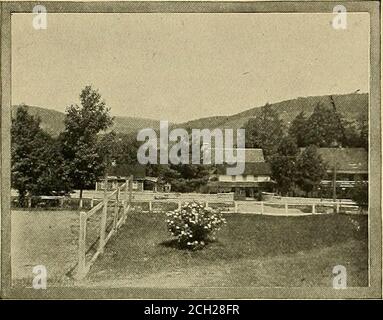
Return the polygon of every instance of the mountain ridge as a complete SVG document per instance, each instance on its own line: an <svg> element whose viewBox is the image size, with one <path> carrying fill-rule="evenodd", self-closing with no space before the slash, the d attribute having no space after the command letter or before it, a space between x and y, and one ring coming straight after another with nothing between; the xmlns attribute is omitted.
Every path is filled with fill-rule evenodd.
<svg viewBox="0 0 383 320"><path fill-rule="evenodd" d="M351 94L300 97L275 103L270 103L271 108L275 109L279 114L284 123L288 125L302 110L308 117L311 113L318 102L331 107L331 96L338 111L344 115L345 119L350 121L359 119L361 117L367 118L368 114L368 93L349 93ZM169 123L170 128L209 129L219 128L224 129L229 128L236 129L244 127L249 119L257 116L264 106L251 108L233 115L205 117L180 123ZM26 105L28 112L41 118L41 127L52 135L56 135L64 129L64 125L65 113L58 111L41 107ZM160 120L136 117L122 116L115 116L113 128L117 133L128 134L137 133L138 130L145 128L159 129ZM12 106L12 117L18 106Z"/></svg>
<svg viewBox="0 0 383 320"><path fill-rule="evenodd" d="M55 110L36 106L25 105L25 106L30 114L40 117L41 121L40 126L51 135L55 136L64 130L64 125L65 113L60 111ZM114 123L112 129L119 133L128 134L134 133L138 130L145 128L154 128L159 127L159 120L138 117L120 116L114 116ZM13 105L11 110L12 118L14 115L18 106L20 105Z"/></svg>
<svg viewBox="0 0 383 320"><path fill-rule="evenodd" d="M367 117L368 113L368 93L352 93L350 94L301 97L282 101L275 103L270 103L271 108L277 111L285 124L288 125L302 110L308 116L312 113L317 103L321 103L327 106L332 107L330 97L332 96L338 111L343 114L346 120L356 120L360 117ZM211 129L218 128L231 128L235 129L243 127L249 119L258 115L264 106L254 107L230 116L219 116L202 118L188 121L178 125L181 127L194 128L198 129L207 128Z"/></svg>

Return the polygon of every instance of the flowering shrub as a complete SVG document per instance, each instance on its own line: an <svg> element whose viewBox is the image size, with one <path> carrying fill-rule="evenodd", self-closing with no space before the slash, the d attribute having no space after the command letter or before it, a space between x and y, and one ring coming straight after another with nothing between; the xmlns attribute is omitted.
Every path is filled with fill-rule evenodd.
<svg viewBox="0 0 383 320"><path fill-rule="evenodd" d="M206 208L202 203L196 202L187 203L187 202L181 206L181 208L167 213L167 223L169 232L178 239L178 242L182 248L197 249L203 248L209 240L214 240L214 235L226 221L220 212L211 208Z"/></svg>

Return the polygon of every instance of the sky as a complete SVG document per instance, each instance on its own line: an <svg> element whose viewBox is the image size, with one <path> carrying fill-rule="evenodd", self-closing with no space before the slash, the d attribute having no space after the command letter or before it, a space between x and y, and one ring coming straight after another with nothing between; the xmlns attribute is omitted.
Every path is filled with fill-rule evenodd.
<svg viewBox="0 0 383 320"><path fill-rule="evenodd" d="M98 89L113 115L139 117L177 122L217 115L229 115L266 104L299 97L321 95L369 91L369 15L365 13L347 13L347 29L333 29L332 24L333 14L243 14L157 14L47 14L47 30L35 30L32 24L33 14L12 14L12 104L23 103L52 109L64 112L66 106L78 103L81 89L89 84Z"/></svg>

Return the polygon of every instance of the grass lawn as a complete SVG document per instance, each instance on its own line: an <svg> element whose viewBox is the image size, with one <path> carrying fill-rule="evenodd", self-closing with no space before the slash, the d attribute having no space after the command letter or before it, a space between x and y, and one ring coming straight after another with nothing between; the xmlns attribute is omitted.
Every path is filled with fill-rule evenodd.
<svg viewBox="0 0 383 320"><path fill-rule="evenodd" d="M17 286L30 287L34 276L32 272L33 267L37 265L43 265L47 268L48 284L57 283L62 283L66 281L65 273L76 263L78 239L78 213L75 211L52 211L46 210L20 211L12 210L11 215L11 255L12 277L13 285Z"/></svg>
<svg viewBox="0 0 383 320"><path fill-rule="evenodd" d="M226 214L228 223L217 235L218 240L201 251L183 251L173 246L165 222L165 214L133 213L128 217L127 222L111 240L107 245L104 255L98 259L81 285L88 286L117 287L125 286L146 287L194 287L199 286L220 287L225 286L288 287L307 287L311 286L332 287L332 270L335 265L344 265L347 269L347 283L349 287L368 286L368 217L359 215L320 215L297 217L284 217L232 214Z"/></svg>
<svg viewBox="0 0 383 320"><path fill-rule="evenodd" d="M36 276L32 272L33 267L37 265L43 265L47 268L48 284L57 286L68 285L73 285L73 279L67 275L77 263L78 251L79 225L79 212L72 210L12 210L11 215L12 219L11 224L11 258L12 276L13 286L31 287L33 276ZM96 241L99 235L100 214L95 214L88 220L86 244L87 249L91 248L92 244ZM109 226L112 220L112 216L109 211L107 222Z"/></svg>

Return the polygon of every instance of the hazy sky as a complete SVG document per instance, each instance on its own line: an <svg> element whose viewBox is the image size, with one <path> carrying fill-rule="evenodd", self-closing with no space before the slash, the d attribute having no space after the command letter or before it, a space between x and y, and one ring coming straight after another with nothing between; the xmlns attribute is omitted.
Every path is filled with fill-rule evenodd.
<svg viewBox="0 0 383 320"><path fill-rule="evenodd" d="M332 14L48 14L47 30L35 30L32 25L33 14L13 14L12 19L12 104L24 103L64 111L66 106L79 102L79 94L84 85L91 84L98 89L115 115L136 116L178 122L206 116L232 114L270 102L305 96L355 92L358 88L363 92L368 92L369 34L369 14L347 14L347 30L334 30L331 24Z"/></svg>

